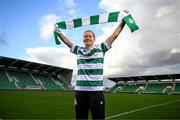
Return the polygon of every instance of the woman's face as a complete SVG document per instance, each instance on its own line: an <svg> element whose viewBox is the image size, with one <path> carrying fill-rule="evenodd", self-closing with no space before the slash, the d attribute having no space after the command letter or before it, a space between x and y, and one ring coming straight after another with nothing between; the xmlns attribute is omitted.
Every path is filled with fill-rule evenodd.
<svg viewBox="0 0 180 120"><path fill-rule="evenodd" d="M93 45L95 41L94 35L91 31L87 31L85 32L83 38L84 36L84 42L85 46L93 46Z"/></svg>

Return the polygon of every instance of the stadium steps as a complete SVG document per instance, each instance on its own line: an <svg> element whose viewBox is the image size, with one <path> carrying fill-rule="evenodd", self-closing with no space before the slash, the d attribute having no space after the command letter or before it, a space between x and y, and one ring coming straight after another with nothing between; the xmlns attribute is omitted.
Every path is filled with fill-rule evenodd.
<svg viewBox="0 0 180 120"><path fill-rule="evenodd" d="M180 93L180 83L176 83L175 90L173 91Z"/></svg>
<svg viewBox="0 0 180 120"><path fill-rule="evenodd" d="M48 76L56 85L60 85L56 82L58 81L56 81L49 75Z"/></svg>
<svg viewBox="0 0 180 120"><path fill-rule="evenodd" d="M58 80L53 79L53 77L52 77L49 75L48 75L51 80L54 81L55 84L61 86L61 87L64 91L65 89L62 85Z"/></svg>
<svg viewBox="0 0 180 120"><path fill-rule="evenodd" d="M10 82L13 82L16 87L16 89L19 89L19 87L17 83L13 80L13 77L12 79L8 73L7 69L5 69L5 73Z"/></svg>
<svg viewBox="0 0 180 120"><path fill-rule="evenodd" d="M46 88L43 84L43 82L39 79L38 78L36 79L39 84L43 90L46 90Z"/></svg>
<svg viewBox="0 0 180 120"><path fill-rule="evenodd" d="M0 69L0 89L16 89L16 87L14 83L12 82L14 81L9 81L9 80L4 70L2 69Z"/></svg>
<svg viewBox="0 0 180 120"><path fill-rule="evenodd" d="M39 86L31 77L29 74L29 72L23 72L11 70L8 70L9 75L13 78L14 78L14 80L17 84L19 87L19 88L24 89L28 88L30 86Z"/></svg>
<svg viewBox="0 0 180 120"><path fill-rule="evenodd" d="M69 87L69 83L66 81L62 75L58 75L60 76L56 77L56 81L57 79L61 84L62 82L62 86L68 90L72 89Z"/></svg>
<svg viewBox="0 0 180 120"><path fill-rule="evenodd" d="M121 91L124 87L125 86L120 86L122 85L118 86L115 90L117 92L121 92Z"/></svg>
<svg viewBox="0 0 180 120"><path fill-rule="evenodd" d="M141 92L144 93L163 93L164 88L168 85L166 84L161 84L157 83L159 84L148 84L147 88L143 91Z"/></svg>
<svg viewBox="0 0 180 120"><path fill-rule="evenodd" d="M14 81L14 83L17 89L21 89L21 86L20 88L18 84L16 83L20 82L14 77L12 77L12 81Z"/></svg>
<svg viewBox="0 0 180 120"><path fill-rule="evenodd" d="M110 88L111 93L112 92L116 92L116 90L118 87L118 85L116 83L114 86Z"/></svg>
<svg viewBox="0 0 180 120"><path fill-rule="evenodd" d="M71 88L69 88L69 86L67 82L65 82L61 79L57 77L53 77L55 80L59 82L64 89L65 90L71 90Z"/></svg>
<svg viewBox="0 0 180 120"><path fill-rule="evenodd" d="M10 77L7 71L7 69L5 69L5 74L10 82L13 82L12 78Z"/></svg>
<svg viewBox="0 0 180 120"><path fill-rule="evenodd" d="M63 77L59 77L61 78L54 76L52 76L53 79L59 82L64 89L65 90L71 90L71 89L68 84L67 82L63 82L66 80L63 80Z"/></svg>
<svg viewBox="0 0 180 120"><path fill-rule="evenodd" d="M132 84L126 84L125 87L120 91L123 92L134 92L134 94L139 87L138 85Z"/></svg>
<svg viewBox="0 0 180 120"><path fill-rule="evenodd" d="M41 85L45 87L43 88L46 88L46 90L63 90L61 86L56 85L48 76L49 75L41 75L35 74L33 75L37 80L41 81Z"/></svg>
<svg viewBox="0 0 180 120"><path fill-rule="evenodd" d="M36 79L32 74L30 71L29 74L31 77L36 83L36 84L40 84L39 83Z"/></svg>
<svg viewBox="0 0 180 120"><path fill-rule="evenodd" d="M141 93L146 87L146 84L141 84L137 85L139 86L136 90L135 92L137 93Z"/></svg>

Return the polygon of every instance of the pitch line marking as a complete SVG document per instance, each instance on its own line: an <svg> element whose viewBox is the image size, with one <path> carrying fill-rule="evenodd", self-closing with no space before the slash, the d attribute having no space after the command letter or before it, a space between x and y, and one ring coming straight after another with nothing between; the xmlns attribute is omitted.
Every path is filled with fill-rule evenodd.
<svg viewBox="0 0 180 120"><path fill-rule="evenodd" d="M165 103L164 103L153 105L146 107L141 108L130 111L119 114L118 114L111 116L105 118L106 120L118 117L124 115L132 113L143 110L156 107L165 105L176 102L179 102L180 100L174 100L176 101L172 101Z"/></svg>

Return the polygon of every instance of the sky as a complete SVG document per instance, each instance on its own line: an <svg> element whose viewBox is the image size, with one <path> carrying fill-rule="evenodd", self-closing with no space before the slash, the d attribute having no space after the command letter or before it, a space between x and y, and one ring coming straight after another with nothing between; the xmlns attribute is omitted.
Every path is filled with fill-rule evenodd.
<svg viewBox="0 0 180 120"><path fill-rule="evenodd" d="M0 0L0 56L3 56L53 65L75 70L72 76L76 76L77 69L76 68L76 56L69 52L69 48L62 43L61 45L56 45L53 36L53 25L57 22L68 20L81 17L122 10L126 9L129 10L140 29L132 33L126 25L122 32L113 44L111 49L105 54L104 73L105 77L127 76L142 75L161 74L180 73L180 29L179 25L180 17L180 0L100 0L27 0ZM119 23L109 23L98 25L86 26L73 29L63 30L62 31L73 43L84 47L82 35L85 30L90 29L94 31L96 35L96 45L106 40L113 32Z"/></svg>

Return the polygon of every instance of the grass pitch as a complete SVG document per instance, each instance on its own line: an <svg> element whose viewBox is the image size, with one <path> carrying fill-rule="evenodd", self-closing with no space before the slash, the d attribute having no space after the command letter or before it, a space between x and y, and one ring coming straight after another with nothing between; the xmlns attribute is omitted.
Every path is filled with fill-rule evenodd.
<svg viewBox="0 0 180 120"><path fill-rule="evenodd" d="M75 119L74 102L74 92L70 92L36 91L0 91L0 119ZM180 96L176 95L164 95L142 94L131 94L109 93L105 93L106 111L106 119L180 119Z"/></svg>

